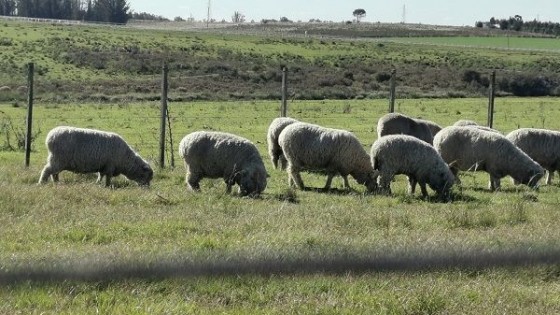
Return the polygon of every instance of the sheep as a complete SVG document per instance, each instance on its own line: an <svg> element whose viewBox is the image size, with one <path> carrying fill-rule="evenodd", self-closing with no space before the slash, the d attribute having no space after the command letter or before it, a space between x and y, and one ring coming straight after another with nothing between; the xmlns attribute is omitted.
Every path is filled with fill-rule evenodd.
<svg viewBox="0 0 560 315"><path fill-rule="evenodd" d="M481 126L478 123L472 120L458 120L452 125L455 126Z"/></svg>
<svg viewBox="0 0 560 315"><path fill-rule="evenodd" d="M413 136L430 144L433 142L433 136L439 132L442 127L433 122L421 119L415 119L399 113L390 113L381 117L378 121L377 127L378 139L385 135L396 134L404 134Z"/></svg>
<svg viewBox="0 0 560 315"><path fill-rule="evenodd" d="M298 120L292 118L286 117L280 117L274 119L271 123L268 130L267 136L268 152L272 162L274 168L277 169L279 165L278 166L278 162L280 162L280 169L285 170L287 162L283 155L282 150L278 143L278 138L280 134L285 127L293 123L298 122Z"/></svg>
<svg viewBox="0 0 560 315"><path fill-rule="evenodd" d="M441 130L434 139L434 146L449 166L456 177L459 170L466 171L487 171L490 175L489 189L493 191L500 189L500 179L508 175L518 182L522 183L532 188L538 188L538 182L544 174L542 167L502 135L497 133L470 127L450 126Z"/></svg>
<svg viewBox="0 0 560 315"><path fill-rule="evenodd" d="M452 126L471 127L472 127L484 130L501 134L501 132L497 130L486 126L480 125L476 122L471 120L459 120L452 125Z"/></svg>
<svg viewBox="0 0 560 315"><path fill-rule="evenodd" d="M365 185L368 191L373 193L377 188L376 178L378 174L371 165L369 156L357 138L349 131L327 128L312 124L298 122L288 126L281 132L278 140L288 164L287 168L289 183L292 187L294 183L299 189L306 189L300 175L301 171L323 172L327 173L327 181L323 189L326 190L330 189L333 177L338 174L344 177L350 175L360 184ZM351 188L345 180L345 189Z"/></svg>
<svg viewBox="0 0 560 315"><path fill-rule="evenodd" d="M550 185L552 183L553 173L558 170L560 170L560 132L551 130L528 128L522 128L510 132L506 137L545 169L547 170L546 184Z"/></svg>
<svg viewBox="0 0 560 315"><path fill-rule="evenodd" d="M65 170L77 173L98 173L98 182L105 176L105 186L111 186L111 178L121 174L143 186L148 186L153 177L153 171L149 164L138 155L125 141L121 136L115 133L98 130L64 126L54 127L46 136L46 144L48 151L47 162L42 171L39 183L45 183L50 176L54 182L59 182L59 172Z"/></svg>
<svg viewBox="0 0 560 315"><path fill-rule="evenodd" d="M378 181L380 191L391 193L390 188L390 183L396 174L404 174L408 176L409 182L409 193L414 194L416 183L420 185L422 195L424 198L428 197L426 186L427 183L437 194L440 198L445 199L449 198L451 186L454 184L454 176L445 162L433 147L425 142L415 137L407 135L387 135L376 140L372 145L370 155L373 168L380 173Z"/></svg>
<svg viewBox="0 0 560 315"><path fill-rule="evenodd" d="M226 184L226 193L231 193L232 186L236 184L239 186L239 195L244 196L259 196L267 186L267 173L262 159L256 146L249 140L233 134L222 132L198 131L186 135L179 144L179 153L184 161L186 172L186 181L188 188L194 191L200 191L199 181L203 178L223 178Z"/></svg>

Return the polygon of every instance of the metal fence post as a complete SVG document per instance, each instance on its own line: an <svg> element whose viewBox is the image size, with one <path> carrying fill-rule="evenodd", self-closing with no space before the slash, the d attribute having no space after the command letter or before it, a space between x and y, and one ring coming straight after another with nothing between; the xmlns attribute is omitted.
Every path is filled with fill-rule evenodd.
<svg viewBox="0 0 560 315"><path fill-rule="evenodd" d="M495 86L496 72L492 71L491 75L489 91L488 115L487 123L488 127L493 128L494 107L495 91Z"/></svg>
<svg viewBox="0 0 560 315"><path fill-rule="evenodd" d="M165 141L167 113L168 112L167 108L168 76L168 67L165 62L162 69L162 79L161 111L160 137L160 168L164 168L165 162Z"/></svg>
<svg viewBox="0 0 560 315"><path fill-rule="evenodd" d="M389 113L393 113L394 112L394 108L396 95L396 69L393 69L391 72L390 86L389 105Z"/></svg>
<svg viewBox="0 0 560 315"><path fill-rule="evenodd" d="M288 71L286 67L282 67L282 96L281 113L281 117L286 117L287 115L287 73Z"/></svg>
<svg viewBox="0 0 560 315"><path fill-rule="evenodd" d="M26 127L25 152L25 167L29 167L30 163L30 159L32 136L32 126L33 116L32 118L33 110L33 88L34 84L33 80L34 72L34 63L28 63L28 78L27 82L28 88L28 102L26 123Z"/></svg>

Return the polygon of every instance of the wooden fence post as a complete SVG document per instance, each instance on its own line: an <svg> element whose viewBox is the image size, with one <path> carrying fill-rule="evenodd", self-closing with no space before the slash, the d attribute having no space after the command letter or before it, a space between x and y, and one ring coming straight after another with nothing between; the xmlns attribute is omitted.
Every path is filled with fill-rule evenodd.
<svg viewBox="0 0 560 315"><path fill-rule="evenodd" d="M168 78L168 67L165 62L162 69L162 79L161 111L160 137L160 168L164 168L165 162L165 141L167 113L168 112L167 107Z"/></svg>
<svg viewBox="0 0 560 315"><path fill-rule="evenodd" d="M287 71L288 73L287 67L283 67L282 70L282 94L281 113L281 117L287 117Z"/></svg>
<svg viewBox="0 0 560 315"><path fill-rule="evenodd" d="M394 107L396 95L396 69L391 70L390 86L389 105L389 113L393 113L394 111Z"/></svg>
<svg viewBox="0 0 560 315"><path fill-rule="evenodd" d="M28 63L28 77L27 81L28 89L28 102L26 123L26 127L25 152L25 167L29 167L30 163L30 158L32 139L32 126L33 116L32 118L33 110L33 90L34 84L33 80L34 72L34 63Z"/></svg>
<svg viewBox="0 0 560 315"><path fill-rule="evenodd" d="M493 128L494 107L495 91L495 86L496 72L492 71L491 75L489 91L489 95L488 112L487 124L489 128Z"/></svg>

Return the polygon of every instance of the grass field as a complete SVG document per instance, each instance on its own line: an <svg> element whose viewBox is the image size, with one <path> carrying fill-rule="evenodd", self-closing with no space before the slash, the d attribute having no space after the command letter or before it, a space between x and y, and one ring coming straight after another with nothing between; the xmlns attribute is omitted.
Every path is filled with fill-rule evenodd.
<svg viewBox="0 0 560 315"><path fill-rule="evenodd" d="M289 87L294 99L306 100L321 99L373 99L386 97L389 83L388 77L392 69L397 69L399 96L405 98L438 97L483 97L487 92L489 72L496 70L500 95L552 95L560 95L558 72L560 57L558 40L553 38L529 38L510 36L498 32L493 37L471 36L449 37L437 32L427 37L377 37L351 32L358 31L350 27L340 36L324 36L320 34L286 36L276 30L279 26L250 25L236 33L218 29L195 31L189 28L157 29L80 25L41 24L5 21L0 29L0 101L25 100L26 65L32 61L35 65L35 96L46 102L141 101L159 98L162 63L166 62L169 66L170 97L176 100L203 100L207 101L267 99L271 100L280 99L281 66L287 66L289 70ZM520 85L526 90L538 90L522 94L513 87ZM479 75L473 81L472 73Z"/></svg>
<svg viewBox="0 0 560 315"><path fill-rule="evenodd" d="M560 43L557 39L551 38L541 38L521 37L507 36L479 37L474 36L472 37L420 37L398 38L389 38L388 40L397 42L408 43L438 45L444 45L464 47L495 48L519 50L546 50L556 52L560 50Z"/></svg>
<svg viewBox="0 0 560 315"><path fill-rule="evenodd" d="M201 193L188 192L184 184L184 169L176 156L176 169L159 170L156 166L159 122L159 102L111 104L86 103L77 105L37 104L34 113L34 130L38 132L29 169L23 166L23 152L6 149L7 145L17 148L16 134L25 126L25 108L8 103L0 104L0 147L5 148L0 154L0 271L9 272L27 264L48 265L53 259L62 264L78 261L103 262L156 262L167 259L226 256L230 253L243 252L249 259L280 252L285 257L367 249L385 253L423 249L427 252L433 249L469 250L474 248L499 249L521 246L537 248L557 244L560 196L558 180L536 192L504 180L504 191L490 193L487 189L487 174L463 174L463 188L454 190L455 202L439 203L406 195L406 179L400 175L392 185L394 196L365 195L363 187L351 180L354 191L341 193L342 180L336 179L334 192L288 191L286 172L273 169L266 154L266 130L270 121L279 114L278 102L210 102L170 103L170 110L174 151L184 134L200 129L232 132L246 137L257 144L271 177L262 198L249 199L227 194L222 180L203 180ZM209 277L158 279L139 279L87 282L73 281L40 283L24 282L0 286L0 313L62 314L91 313L134 314L172 313L233 314L259 313L386 314L448 314L465 313L549 314L560 312L560 270L557 265L425 272L364 273ZM96 185L94 176L61 173L61 184L35 185L47 154L43 139L50 128L62 124L117 131L145 157L151 161L157 171L151 188L147 191L118 177L113 190ZM352 130L368 151L375 138L376 120L388 110L384 100L290 102L288 113L295 118L327 126ZM505 133L519 127L560 128L558 98L497 98L494 127ZM397 101L396 110L447 125L463 118L485 123L487 101L483 99L417 99ZM308 186L323 187L325 179L322 175L302 174Z"/></svg>

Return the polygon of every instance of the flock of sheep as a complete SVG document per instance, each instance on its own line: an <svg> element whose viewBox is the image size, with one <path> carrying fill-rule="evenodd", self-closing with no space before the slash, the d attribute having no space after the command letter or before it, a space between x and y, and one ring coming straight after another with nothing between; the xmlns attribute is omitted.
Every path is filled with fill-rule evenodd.
<svg viewBox="0 0 560 315"><path fill-rule="evenodd" d="M284 117L274 119L269 127L267 135L268 150L273 166L287 171L290 186L305 189L300 172L317 172L328 175L324 189L330 189L333 177L339 175L344 179L344 187L349 189L349 175L370 192L391 193L390 185L395 175L404 174L409 178L409 193L414 194L417 183L424 198L428 196L427 185L442 199L449 200L451 187L459 182L458 171L484 171L490 174L490 190L498 190L502 177L511 176L516 184L524 184L535 189L547 169L548 173L547 184L551 183L553 172L560 169L560 132L550 130L526 128L516 130L505 136L496 130L463 120L444 128L430 121L412 118L398 113L391 113L380 118L377 126L378 138L373 144L368 154L355 135L345 130L328 128ZM118 134L97 130L62 126L51 129L46 138L48 153L47 162L41 173L39 183L45 183L50 176L56 183L59 179L59 173L64 170L80 173L98 173L98 182L105 178L105 185L109 186L113 177L121 174L141 185L148 186L153 178L153 169ZM179 144L179 152L184 162L188 188L199 191L201 178L221 178L225 181L228 194L234 185L239 186L239 195L258 195L264 191L267 185L267 172L257 147L249 140L229 133L205 131L198 131L186 135Z"/></svg>

